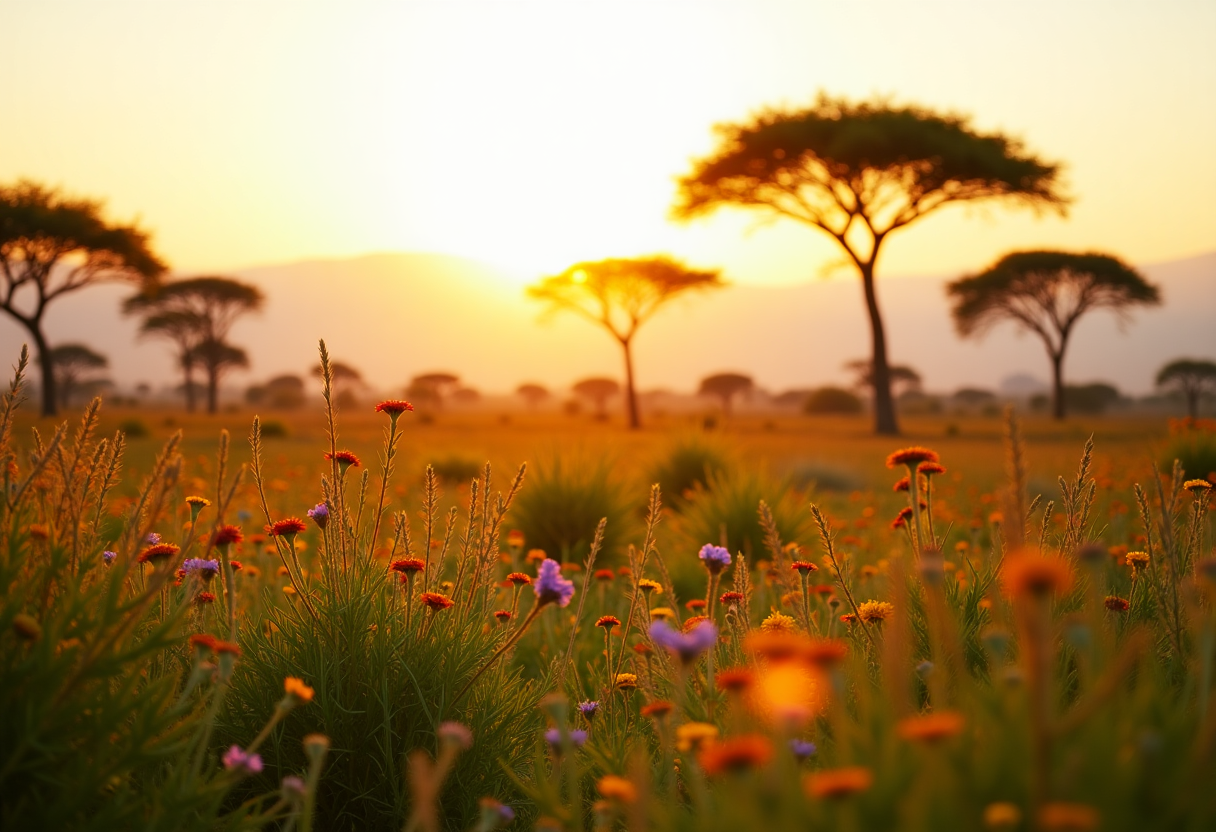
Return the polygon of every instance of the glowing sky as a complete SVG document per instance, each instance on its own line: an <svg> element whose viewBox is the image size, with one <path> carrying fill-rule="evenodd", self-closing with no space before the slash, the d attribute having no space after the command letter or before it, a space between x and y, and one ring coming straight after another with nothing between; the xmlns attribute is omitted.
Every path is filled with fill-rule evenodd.
<svg viewBox="0 0 1216 832"><path fill-rule="evenodd" d="M807 103L819 89L859 98L874 94L972 114L980 128L1009 130L1049 159L1065 161L1076 204L1067 220L1002 209L949 211L893 238L880 269L889 274L945 274L976 268L1011 248L1039 246L1108 249L1137 262L1159 261L1216 249L1216 4L1206 0L1002 2L826 2L761 0L477 2L243 2L6 0L0 4L0 181L27 176L107 199L115 216L142 218L165 257L180 271L232 269L253 264L391 250L451 252L505 266L522 281L581 259L671 251L701 266L720 266L735 281L785 283L812 279L839 256L815 232L785 223L758 227L754 216L728 214L682 228L666 221L675 175L712 146L712 123L743 117L764 104Z"/></svg>

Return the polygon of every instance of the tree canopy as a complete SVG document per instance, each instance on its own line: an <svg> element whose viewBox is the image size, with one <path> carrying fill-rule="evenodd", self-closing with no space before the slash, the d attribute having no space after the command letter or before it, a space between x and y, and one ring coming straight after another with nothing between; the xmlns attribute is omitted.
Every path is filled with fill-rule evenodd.
<svg viewBox="0 0 1216 832"><path fill-rule="evenodd" d="M689 220L728 206L757 209L815 227L833 238L862 276L872 333L876 430L880 433L899 432L891 393L885 331L873 284L875 265L886 236L950 204L992 199L1062 210L1067 201L1059 186L1060 166L1029 154L1017 140L1002 134L977 132L967 118L883 101L853 102L821 95L812 106L800 109L766 109L745 122L717 125L718 145L714 152L694 163L691 171L679 180L679 192L671 213L678 220Z"/></svg>
<svg viewBox="0 0 1216 832"><path fill-rule="evenodd" d="M719 271L692 269L669 257L655 256L635 259L612 259L574 264L560 274L543 278L527 289L529 296L547 304L546 313L570 312L605 329L622 347L625 363L625 384L628 421L632 429L640 426L633 370L632 340L639 327L674 297L693 291L717 288L724 285Z"/></svg>
<svg viewBox="0 0 1216 832"><path fill-rule="evenodd" d="M42 414L55 415L59 403L43 323L46 307L57 298L100 282L118 280L137 282L146 288L155 285L167 267L152 250L148 233L131 224L111 223L104 218L101 201L66 196L61 192L24 179L10 186L0 186L0 308L25 328L34 342L42 372Z"/></svg>
<svg viewBox="0 0 1216 832"><path fill-rule="evenodd" d="M593 377L581 380L572 385L572 391L577 395L589 399L595 404L598 416L605 416L606 401L620 392L621 385L613 379L601 377Z"/></svg>
<svg viewBox="0 0 1216 832"><path fill-rule="evenodd" d="M1043 342L1052 361L1054 416L1062 419L1066 411L1062 367L1067 345L1078 320L1089 311L1108 308L1124 319L1133 306L1159 304L1159 290L1135 270L1114 256L1097 253L1080 254L1041 250L1017 252L1005 256L980 274L957 280L947 285L956 329L962 337L980 336L1002 321L1011 321L1021 329L1035 333Z"/></svg>
<svg viewBox="0 0 1216 832"><path fill-rule="evenodd" d="M1199 359L1177 359L1168 363L1160 369L1156 377L1157 387L1171 387L1182 393L1187 403L1188 416L1193 419L1198 418L1199 400L1206 388L1216 391L1216 362Z"/></svg>
<svg viewBox="0 0 1216 832"><path fill-rule="evenodd" d="M83 344L77 343L60 344L50 350L49 357L55 375L60 405L65 408L70 405L74 394L82 382L91 381L96 382L100 379L86 379L93 371L102 370L109 366L108 358Z"/></svg>
<svg viewBox="0 0 1216 832"><path fill-rule="evenodd" d="M699 395L707 395L719 398L722 402L723 412L729 415L731 408L731 402L736 395L753 390L754 382L751 376L739 373L726 372L710 375L701 380L698 391Z"/></svg>

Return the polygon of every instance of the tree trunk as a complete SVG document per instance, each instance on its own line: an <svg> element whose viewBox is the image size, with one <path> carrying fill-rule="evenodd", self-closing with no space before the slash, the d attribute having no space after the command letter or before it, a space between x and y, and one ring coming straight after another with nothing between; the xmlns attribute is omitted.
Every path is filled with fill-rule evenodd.
<svg viewBox="0 0 1216 832"><path fill-rule="evenodd" d="M1064 420L1066 415L1063 380L1062 376L1063 348L1059 351L1051 355L1053 378L1053 418L1057 420Z"/></svg>
<svg viewBox="0 0 1216 832"><path fill-rule="evenodd" d="M182 365L184 384L184 393L187 412L194 412L196 408L196 400L195 391L193 383L193 362L182 361Z"/></svg>
<svg viewBox="0 0 1216 832"><path fill-rule="evenodd" d="M34 343L41 370L42 398L42 416L51 417L58 415L58 403L57 388L53 365L50 359L49 348L45 338L40 329L40 323L37 319L32 321L24 321Z"/></svg>
<svg viewBox="0 0 1216 832"><path fill-rule="evenodd" d="M1185 388L1184 392L1186 399L1189 418L1195 421L1198 417L1198 411L1200 388L1197 386Z"/></svg>
<svg viewBox="0 0 1216 832"><path fill-rule="evenodd" d="M208 367L207 370L207 399L208 413L213 414L218 413L218 382L219 370L215 367Z"/></svg>
<svg viewBox="0 0 1216 832"><path fill-rule="evenodd" d="M625 368L626 405L627 409L628 426L631 430L640 428L640 421L637 406L631 350L631 341L624 338L621 342L624 354Z"/></svg>
<svg viewBox="0 0 1216 832"><path fill-rule="evenodd" d="M888 361L884 327L877 301L874 280L874 259L868 263L859 265L863 282L864 293L871 326L872 342L872 375L874 402L875 434L897 436L899 431L891 388L890 368Z"/></svg>

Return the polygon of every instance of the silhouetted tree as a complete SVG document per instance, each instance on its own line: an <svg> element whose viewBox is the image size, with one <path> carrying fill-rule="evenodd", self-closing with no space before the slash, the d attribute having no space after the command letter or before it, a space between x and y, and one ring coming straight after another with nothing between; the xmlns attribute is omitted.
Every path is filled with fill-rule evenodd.
<svg viewBox="0 0 1216 832"><path fill-rule="evenodd" d="M147 233L132 225L111 224L102 217L102 204L94 200L70 198L57 191L26 180L0 188L0 308L26 328L34 344L41 370L42 412L49 417L57 412L56 384L43 324L47 307L59 297L97 283L115 280L135 281L145 286L153 284L167 268L152 251Z"/></svg>
<svg viewBox="0 0 1216 832"><path fill-rule="evenodd" d="M897 107L883 101L857 103L821 96L813 106L799 110L761 112L746 123L718 125L719 147L711 156L695 162L691 172L680 180L680 193L672 215L685 221L724 206L759 208L776 216L797 220L827 233L843 250L862 279L871 332L876 432L898 434L884 327L875 289L875 267L883 244L890 234L952 203L1004 198L1036 206L1064 206L1065 198L1057 191L1059 168L1025 152L1020 143L1004 135L976 133L966 118L940 114L915 106Z"/></svg>
<svg viewBox="0 0 1216 832"><path fill-rule="evenodd" d="M95 371L108 368L108 359L85 345L77 343L68 343L51 348L49 358L53 368L60 406L65 408L70 406L73 397L82 382ZM89 380L97 383L101 379L93 378Z"/></svg>
<svg viewBox="0 0 1216 832"><path fill-rule="evenodd" d="M862 412L863 406L860 398L848 390L832 386L826 386L812 391L805 401L803 408L805 413L814 415L833 414L853 414Z"/></svg>
<svg viewBox="0 0 1216 832"><path fill-rule="evenodd" d="M355 407L358 403L358 398L355 391L364 385L361 373L351 365L340 361L334 361L330 363L331 375L336 404L341 407ZM317 364L311 371L311 375L317 378L322 378L323 374L321 366Z"/></svg>
<svg viewBox="0 0 1216 832"><path fill-rule="evenodd" d="M1160 387L1171 387L1182 393L1185 398L1189 417L1193 419L1197 418L1200 398L1206 387L1216 390L1216 362L1198 359L1177 359L1163 366L1156 376L1156 384Z"/></svg>
<svg viewBox="0 0 1216 832"><path fill-rule="evenodd" d="M573 392L579 396L591 400L595 405L598 418L603 419L607 418L606 409L607 400L620 392L620 384L612 379L600 377L592 377L575 383L572 387Z"/></svg>
<svg viewBox="0 0 1216 832"><path fill-rule="evenodd" d="M198 388L193 379L193 372L198 362L196 351L205 333L203 322L196 312L184 310L172 310L147 314L141 322L139 332L141 337L155 337L167 340L175 347L176 359L183 376L182 390L184 394L187 411L194 412L196 405L196 392Z"/></svg>
<svg viewBox="0 0 1216 832"><path fill-rule="evenodd" d="M893 390L898 386L903 386L901 393L914 392L919 392L922 382L920 374L910 366L902 365L890 365L888 369L890 386ZM866 359L856 359L845 363L844 368L855 375L855 386L859 388L874 390L873 362Z"/></svg>
<svg viewBox="0 0 1216 832"><path fill-rule="evenodd" d="M548 389L541 385L536 383L523 383L516 390L516 394L522 397L525 401L529 409L534 410L541 403L551 397Z"/></svg>
<svg viewBox="0 0 1216 832"><path fill-rule="evenodd" d="M437 371L415 375L406 390L406 395L413 403L429 403L437 409L441 409L445 398L458 387L460 379L458 375L449 372Z"/></svg>
<svg viewBox="0 0 1216 832"><path fill-rule="evenodd" d="M1054 251L1028 251L1008 254L979 275L962 278L947 285L947 292L953 302L952 312L957 330L961 336L981 335L1001 321L1013 321L1019 328L1036 333L1043 342L1051 360L1053 375L1053 416L1063 420L1066 410L1063 376L1063 362L1069 339L1078 320L1088 311L1107 308L1124 317L1132 306L1158 304L1160 300L1158 289L1133 269L1113 256L1093 253L1077 254Z"/></svg>
<svg viewBox="0 0 1216 832"><path fill-rule="evenodd" d="M701 395L715 396L721 400L724 415L729 415L731 411L731 402L735 395L748 392L754 388L754 381L750 376L736 373L720 373L705 377L701 380L698 392Z"/></svg>
<svg viewBox="0 0 1216 832"><path fill-rule="evenodd" d="M613 259L575 264L560 274L543 278L527 290L529 297L548 303L547 314L563 311L571 312L602 327L616 339L623 351L625 367L625 384L628 424L632 430L640 426L635 387L632 353L632 340L639 327L672 298L689 291L722 287L720 272L693 270L670 258L660 256L635 259Z"/></svg>
<svg viewBox="0 0 1216 832"><path fill-rule="evenodd" d="M222 276L204 276L178 280L162 284L124 301L124 312L144 316L143 330L155 316L174 313L174 326L179 327L176 334L170 335L168 331L154 333L172 340L179 347L179 361L187 378L194 363L203 368L207 375L207 396L209 413L217 412L218 385L220 374L235 367L248 366L248 359L244 351L227 343L228 334L236 319L245 314L260 310L264 303L264 295L258 287ZM186 342L191 346L184 352L180 351Z"/></svg>
<svg viewBox="0 0 1216 832"><path fill-rule="evenodd" d="M480 392L474 388L470 387L459 387L451 393L451 397L452 401L461 405L471 405L477 403L481 398Z"/></svg>

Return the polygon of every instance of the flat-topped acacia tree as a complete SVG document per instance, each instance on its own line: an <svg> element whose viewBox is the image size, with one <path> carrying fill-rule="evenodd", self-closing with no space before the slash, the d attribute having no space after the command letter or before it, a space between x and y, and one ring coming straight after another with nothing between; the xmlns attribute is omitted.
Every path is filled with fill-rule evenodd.
<svg viewBox="0 0 1216 832"><path fill-rule="evenodd" d="M840 247L861 276L871 331L875 428L878 434L898 434L886 337L875 288L875 267L887 236L953 203L998 199L1039 207L1063 208L1066 202L1059 185L1060 165L1045 162L1023 150L1021 143L1000 133L977 133L967 119L914 106L896 106L881 100L857 103L821 96L814 105L803 109L765 110L744 123L718 125L719 145L712 154L693 163L692 171L680 179L678 195L672 211L674 218L685 221L729 206L761 210L776 217L796 220L828 234Z"/></svg>
<svg viewBox="0 0 1216 832"><path fill-rule="evenodd" d="M41 371L42 415L55 416L58 404L54 366L44 328L46 309L59 297L105 281L130 281L148 288L157 282L167 268L151 249L148 234L134 225L113 224L104 218L100 201L65 196L61 192L24 179L11 186L0 186L0 308L25 328L33 341Z"/></svg>
<svg viewBox="0 0 1216 832"><path fill-rule="evenodd" d="M547 304L547 313L567 311L592 322L606 330L621 346L624 358L626 409L630 429L640 428L640 420L636 398L632 348L633 338L640 326L670 300L684 293L724 286L719 270L693 270L670 257L657 256L635 259L612 259L574 264L560 274L543 278L527 289L528 295Z"/></svg>

